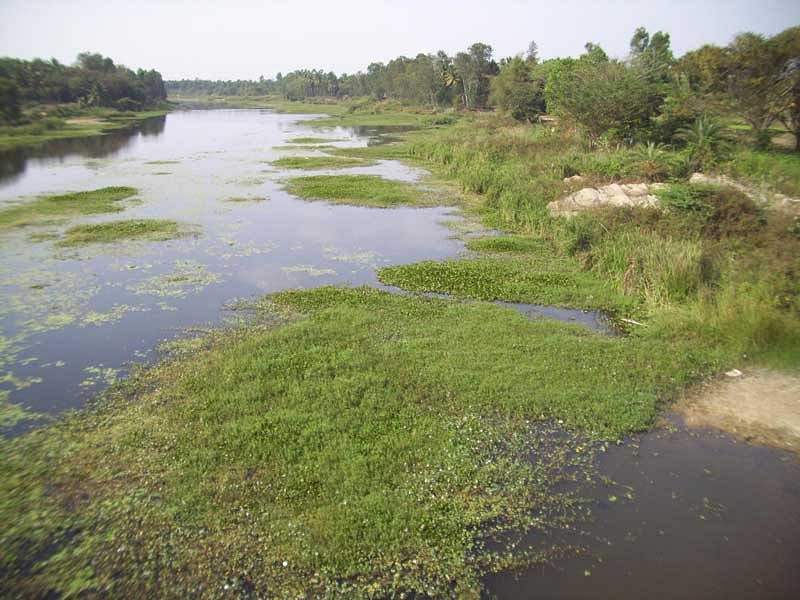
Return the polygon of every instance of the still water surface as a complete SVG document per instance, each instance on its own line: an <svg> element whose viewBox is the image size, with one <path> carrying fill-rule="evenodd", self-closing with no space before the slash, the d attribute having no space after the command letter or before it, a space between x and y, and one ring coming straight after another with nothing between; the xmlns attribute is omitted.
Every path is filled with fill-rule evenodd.
<svg viewBox="0 0 800 600"><path fill-rule="evenodd" d="M79 219L84 223L136 217L173 219L195 229L196 236L169 241L98 245L77 249L58 249L52 240L31 242L30 233L60 234L67 225L25 228L0 236L0 329L4 347L0 366L11 400L36 413L53 413L81 406L89 396L119 376L127 362L146 360L159 341L176 336L182 328L218 324L228 301L289 288L339 284L376 284L376 266L455 256L464 246L442 222L454 218L444 208L379 210L302 201L282 191L282 180L298 173L274 169L268 162L291 153L316 154L316 150L279 149L293 138L312 135L332 138L334 145L364 146L371 139L351 129L314 129L298 123L308 115L282 115L260 110L217 110L174 113L149 123L140 131L56 143L34 151L9 153L0 157L0 206L44 194L84 190L117 185L133 186L141 192L122 213ZM423 172L392 161L380 161L376 166L347 169L339 172L378 174L388 178L415 182Z"/></svg>

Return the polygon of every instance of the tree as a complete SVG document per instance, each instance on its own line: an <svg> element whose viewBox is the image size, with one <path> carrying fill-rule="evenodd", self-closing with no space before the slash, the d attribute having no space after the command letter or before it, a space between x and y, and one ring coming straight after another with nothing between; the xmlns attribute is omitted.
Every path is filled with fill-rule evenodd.
<svg viewBox="0 0 800 600"><path fill-rule="evenodd" d="M670 34L659 31L651 36L644 27L639 27L634 33L630 43L632 64L644 70L653 81L665 83L669 81L668 71L675 61L671 48Z"/></svg>
<svg viewBox="0 0 800 600"><path fill-rule="evenodd" d="M4 77L0 77L0 122L7 124L14 124L19 120L20 114L19 91L17 85L11 80Z"/></svg>
<svg viewBox="0 0 800 600"><path fill-rule="evenodd" d="M707 116L701 116L690 126L680 129L675 135L675 139L686 144L690 152L692 162L692 166L695 171L704 170L710 168L719 160L721 156L729 150L733 138L725 127L717 121Z"/></svg>
<svg viewBox="0 0 800 600"><path fill-rule="evenodd" d="M652 121L663 101L663 92L648 79L647 74L640 69L615 61L603 60L597 46L587 47L588 52L578 60L568 59L559 61L551 70L545 89L545 95L548 111L556 113L580 126L585 132L593 147L605 133L627 142L648 136Z"/></svg>
<svg viewBox="0 0 800 600"><path fill-rule="evenodd" d="M784 126L795 136L795 150L800 152L800 27L793 27L780 33L773 38L780 59L783 63L782 84L787 91L787 108L779 117Z"/></svg>
<svg viewBox="0 0 800 600"><path fill-rule="evenodd" d="M538 53L538 44L534 41L530 41L525 57L525 61L530 64L534 64L538 63L539 58Z"/></svg>
<svg viewBox="0 0 800 600"><path fill-rule="evenodd" d="M492 47L482 43L474 43L467 52L459 52L453 62L458 79L461 85L464 105L468 108L485 108L488 99L490 83L490 77L497 74L499 70L497 65L492 58Z"/></svg>
<svg viewBox="0 0 800 600"><path fill-rule="evenodd" d="M503 112L520 121L532 122L544 112L544 90L541 82L533 79L530 64L520 57L516 57L503 67L498 75L491 81L491 102Z"/></svg>
<svg viewBox="0 0 800 600"><path fill-rule="evenodd" d="M775 121L791 107L791 79L786 77L786 62L781 55L776 41L753 33L744 33L737 36L727 50L726 75L726 89L729 100L736 111L753 129L756 145L762 148L769 145L771 136L768 130Z"/></svg>

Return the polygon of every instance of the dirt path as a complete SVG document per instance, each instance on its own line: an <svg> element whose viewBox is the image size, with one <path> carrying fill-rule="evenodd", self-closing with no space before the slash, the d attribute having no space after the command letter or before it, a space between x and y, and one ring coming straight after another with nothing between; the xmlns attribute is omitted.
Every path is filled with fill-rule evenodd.
<svg viewBox="0 0 800 600"><path fill-rule="evenodd" d="M737 377L724 376L722 380L715 381L696 389L675 407L684 417L689 426L721 429L753 442L790 450L800 455L800 376L765 370L750 370Z"/></svg>

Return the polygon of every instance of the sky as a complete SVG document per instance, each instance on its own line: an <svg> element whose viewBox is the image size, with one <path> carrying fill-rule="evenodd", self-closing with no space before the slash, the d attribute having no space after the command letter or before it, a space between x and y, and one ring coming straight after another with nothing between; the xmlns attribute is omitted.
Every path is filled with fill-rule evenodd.
<svg viewBox="0 0 800 600"><path fill-rule="evenodd" d="M300 68L320 68L338 73L364 70L369 63L442 50L452 54L478 41L492 45L496 59L523 52L531 40L536 40L542 58L580 54L586 41L598 42L611 56L625 57L632 32L639 26L670 33L676 56L707 43L726 44L739 32L750 31L770 35L800 23L800 0L440 0L136 0L0 0L0 56L55 58L70 65L80 51L100 52L131 68L156 68L165 78L254 79Z"/></svg>

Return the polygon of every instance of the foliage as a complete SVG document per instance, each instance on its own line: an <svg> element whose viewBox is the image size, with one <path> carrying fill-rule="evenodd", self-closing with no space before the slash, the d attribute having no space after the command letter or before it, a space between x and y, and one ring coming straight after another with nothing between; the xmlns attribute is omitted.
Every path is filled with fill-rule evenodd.
<svg viewBox="0 0 800 600"><path fill-rule="evenodd" d="M551 72L545 90L548 109L577 124L585 131L591 143L595 146L603 135L610 134L616 139L628 141L642 138L642 132L647 132L663 100L659 87L649 81L645 70L614 61L598 60L590 53L577 60L565 60Z"/></svg>
<svg viewBox="0 0 800 600"><path fill-rule="evenodd" d="M0 58L0 78L10 79L18 88L20 101L60 103L79 102L87 106L114 106L124 99L123 106L135 106L139 108L156 104L166 99L166 92L161 74L154 70L142 70L134 71L114 63L112 59L99 54L81 53L74 66L66 66L53 59L49 61L38 59L28 61L10 58Z"/></svg>
<svg viewBox="0 0 800 600"><path fill-rule="evenodd" d="M0 124L15 124L19 119L21 114L20 110L19 89L15 82L5 77L0 77Z"/></svg>
<svg viewBox="0 0 800 600"><path fill-rule="evenodd" d="M675 139L686 144L692 160L692 166L695 171L707 170L713 167L731 151L732 136L723 124L709 116L699 116L690 127L685 127L678 130L675 135Z"/></svg>
<svg viewBox="0 0 800 600"><path fill-rule="evenodd" d="M503 66L498 75L492 79L490 100L493 104L516 120L534 122L544 111L544 95L543 82L533 79L529 63L518 57L514 57L510 62Z"/></svg>
<svg viewBox="0 0 800 600"><path fill-rule="evenodd" d="M764 148L768 146L770 141L769 127L783 114L789 109L792 98L788 90L791 84L784 76L785 70L785 61L774 39L767 39L762 36L751 33L744 33L737 36L728 49L726 68L726 81L727 93L737 113L752 127L757 147Z"/></svg>

